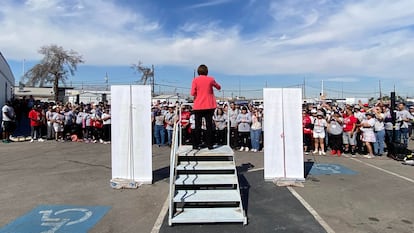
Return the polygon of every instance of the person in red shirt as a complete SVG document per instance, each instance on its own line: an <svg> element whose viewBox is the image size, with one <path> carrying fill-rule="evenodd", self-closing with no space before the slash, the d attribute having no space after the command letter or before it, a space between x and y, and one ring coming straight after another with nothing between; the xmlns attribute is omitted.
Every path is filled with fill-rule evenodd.
<svg viewBox="0 0 414 233"><path fill-rule="evenodd" d="M190 142L190 135L191 131L190 122L190 117L191 113L189 110L190 105L182 105L181 108L181 117L182 137L182 141L184 144Z"/></svg>
<svg viewBox="0 0 414 233"><path fill-rule="evenodd" d="M198 67L197 72L199 76L194 78L192 82L191 95L194 96L194 102L193 109L195 116L195 130L194 134L193 149L198 149L202 147L201 142L201 134L202 118L204 118L206 123L206 139L205 143L208 149L213 149L213 133L212 135L213 127L213 123L212 118L215 110L217 106L216 99L214 95L213 87L220 91L221 86L216 82L214 78L208 75L208 67L203 64Z"/></svg>
<svg viewBox="0 0 414 233"><path fill-rule="evenodd" d="M38 139L39 142L42 142L43 140L41 137L41 129L42 115L40 111L40 106L33 106L31 111L29 113L28 118L30 119L31 133L31 138L32 136L31 142L32 142L37 139Z"/></svg>
<svg viewBox="0 0 414 233"><path fill-rule="evenodd" d="M346 113L343 118L344 119L343 124L343 142L345 146L345 150L344 153L349 153L349 148L351 145L351 153L354 157L355 153L356 141L356 125L358 121L358 120L354 115L351 108L346 108Z"/></svg>
<svg viewBox="0 0 414 233"><path fill-rule="evenodd" d="M309 150L311 149L313 132L312 129L312 121L307 111L307 110L304 109L302 112L302 117L303 135L303 147L305 154L309 154Z"/></svg>

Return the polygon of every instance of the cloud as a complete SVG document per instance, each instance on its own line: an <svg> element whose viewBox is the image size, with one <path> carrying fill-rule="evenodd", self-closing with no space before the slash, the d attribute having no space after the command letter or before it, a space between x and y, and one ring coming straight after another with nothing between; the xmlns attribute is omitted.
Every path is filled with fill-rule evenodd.
<svg viewBox="0 0 414 233"><path fill-rule="evenodd" d="M191 5L185 8L188 9L195 9L209 7L225 4L230 2L233 0L212 0L205 2Z"/></svg>
<svg viewBox="0 0 414 233"><path fill-rule="evenodd" d="M175 20L174 15L156 14L143 6L133 7L122 5L117 1L98 1L29 0L22 4L7 0L0 10L0 43L1 49L8 59L21 60L39 60L37 51L42 45L54 43L83 54L87 65L127 65L141 60L148 64L167 65L192 68L195 64L206 63L222 74L244 76L290 74L312 74L339 79L354 81L360 77L376 77L386 79L400 79L402 83L410 81L412 72L411 60L414 60L414 10L411 0L404 0L392 2L383 0L341 1L286 0L282 1L250 1L239 7L245 10L248 5L250 9L242 13L248 19L261 13L247 24L239 18L227 18L232 15L223 16L227 11L214 15L217 20L206 22L201 16L199 20L191 18L171 24L166 29L166 24L161 21ZM224 7L232 2L228 0L218 0L188 6L194 9L216 6ZM244 34L249 28L250 34Z"/></svg>
<svg viewBox="0 0 414 233"><path fill-rule="evenodd" d="M354 83L362 81L358 78L346 76L342 76L344 77L337 77L325 79L322 80L329 82L348 83Z"/></svg>

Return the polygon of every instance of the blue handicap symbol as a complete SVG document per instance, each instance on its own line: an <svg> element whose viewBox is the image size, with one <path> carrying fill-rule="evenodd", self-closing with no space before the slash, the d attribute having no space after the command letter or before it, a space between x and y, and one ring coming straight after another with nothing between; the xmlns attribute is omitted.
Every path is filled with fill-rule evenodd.
<svg viewBox="0 0 414 233"><path fill-rule="evenodd" d="M315 163L312 167L309 173L309 174L314 175L324 175L339 174L354 175L358 173L341 165L337 164L328 164L318 163L320 164Z"/></svg>
<svg viewBox="0 0 414 233"><path fill-rule="evenodd" d="M107 212L112 207L104 206L82 206L60 205L41 205L22 216L0 229L0 233L75 233L87 233Z"/></svg>

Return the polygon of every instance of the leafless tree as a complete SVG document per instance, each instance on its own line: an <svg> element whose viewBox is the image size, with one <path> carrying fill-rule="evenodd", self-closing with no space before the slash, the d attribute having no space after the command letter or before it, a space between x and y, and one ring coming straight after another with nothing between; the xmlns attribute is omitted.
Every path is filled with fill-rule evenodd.
<svg viewBox="0 0 414 233"><path fill-rule="evenodd" d="M140 83L143 85L147 85L148 82L151 86L151 92L153 96L154 94L154 87L155 83L154 76L154 68L153 64L151 68L143 66L142 62L140 61L139 60L138 64L132 64L131 68L137 73L142 73L141 78L139 82Z"/></svg>
<svg viewBox="0 0 414 233"><path fill-rule="evenodd" d="M32 68L26 72L24 76L27 86L37 86L41 87L48 83L53 83L54 99L56 101L58 101L58 92L59 82L65 83L65 82L69 75L73 76L76 72L78 63L84 63L83 57L75 51L71 50L66 50L62 47L53 44L48 46L42 46L38 52L44 56L42 60Z"/></svg>

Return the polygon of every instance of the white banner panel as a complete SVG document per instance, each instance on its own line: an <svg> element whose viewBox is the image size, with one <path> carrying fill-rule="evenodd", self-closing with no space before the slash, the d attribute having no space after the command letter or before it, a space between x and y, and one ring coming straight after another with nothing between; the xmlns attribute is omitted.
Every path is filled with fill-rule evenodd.
<svg viewBox="0 0 414 233"><path fill-rule="evenodd" d="M152 184L152 139L151 116L151 87L147 85L116 85L111 87L111 142L112 164L112 178L117 178L132 179L141 183Z"/></svg>
<svg viewBox="0 0 414 233"><path fill-rule="evenodd" d="M292 180L304 180L304 163L303 159L302 118L301 112L302 106L302 90L297 88L286 89L280 88L265 88L263 92L265 109L264 118L264 146L265 150L264 155L264 176L265 180L281 179Z"/></svg>

